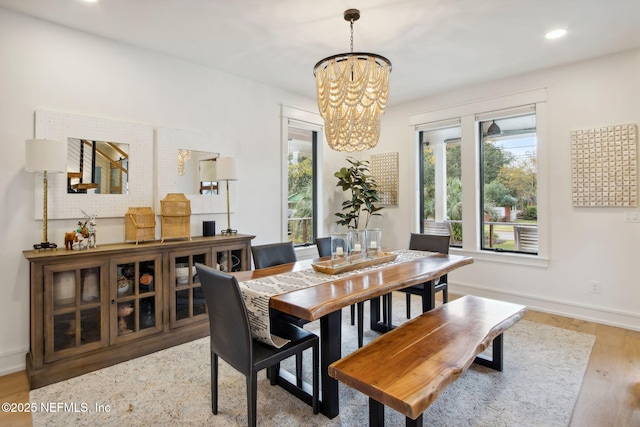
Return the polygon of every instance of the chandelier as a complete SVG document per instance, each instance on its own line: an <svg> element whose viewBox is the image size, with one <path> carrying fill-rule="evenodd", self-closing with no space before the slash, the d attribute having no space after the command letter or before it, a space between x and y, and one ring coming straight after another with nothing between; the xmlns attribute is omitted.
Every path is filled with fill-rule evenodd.
<svg viewBox="0 0 640 427"><path fill-rule="evenodd" d="M191 155L191 151L189 150L183 149L179 149L178 152L178 174L181 176L185 174L186 172L185 168L186 166L186 162L190 161Z"/></svg>
<svg viewBox="0 0 640 427"><path fill-rule="evenodd" d="M344 19L350 22L351 40L351 53L337 54L321 60L313 67L316 78L319 111L325 123L325 135L329 145L333 150L352 152L372 148L378 143L380 132L380 115L384 113L388 95L389 77L391 70L391 62L386 58L376 54L369 53L353 52L353 23L360 18L360 12L354 8L344 11Z"/></svg>

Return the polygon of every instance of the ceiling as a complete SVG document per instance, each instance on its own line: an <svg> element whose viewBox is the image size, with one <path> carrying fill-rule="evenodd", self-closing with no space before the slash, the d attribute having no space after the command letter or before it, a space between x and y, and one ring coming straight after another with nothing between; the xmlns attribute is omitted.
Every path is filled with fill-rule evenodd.
<svg viewBox="0 0 640 427"><path fill-rule="evenodd" d="M454 89L549 67L640 47L640 0L359 0L103 0L93 3L76 0L0 0L1 7L97 35L259 81L310 97L315 97L314 64L324 57L349 51L349 24L343 18L344 9L359 8L362 18L354 24L354 50L376 53L389 58L393 65L390 87L389 105L448 91ZM543 38L546 31L565 26L569 33L562 39L550 41Z"/></svg>

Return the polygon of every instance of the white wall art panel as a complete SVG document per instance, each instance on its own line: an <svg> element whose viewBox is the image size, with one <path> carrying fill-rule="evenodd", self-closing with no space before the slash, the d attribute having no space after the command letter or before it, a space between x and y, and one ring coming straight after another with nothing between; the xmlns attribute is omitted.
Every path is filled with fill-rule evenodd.
<svg viewBox="0 0 640 427"><path fill-rule="evenodd" d="M380 205L394 206L398 206L398 158L399 156L397 152L377 154L371 155L371 172L379 188L377 188L380 198Z"/></svg>
<svg viewBox="0 0 640 427"><path fill-rule="evenodd" d="M638 207L637 138L637 126L633 124L624 124L591 129L575 130L571 132L572 188L572 198L573 206L580 207Z"/></svg>

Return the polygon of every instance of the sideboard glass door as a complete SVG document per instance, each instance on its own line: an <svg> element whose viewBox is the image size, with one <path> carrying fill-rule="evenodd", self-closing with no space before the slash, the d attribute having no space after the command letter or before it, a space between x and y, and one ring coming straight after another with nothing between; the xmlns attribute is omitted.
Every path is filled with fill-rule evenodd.
<svg viewBox="0 0 640 427"><path fill-rule="evenodd" d="M160 296L162 289L161 255L142 255L140 256L111 260L111 271L113 279L111 286L112 332L115 341L123 341L162 331L162 308Z"/></svg>
<svg viewBox="0 0 640 427"><path fill-rule="evenodd" d="M170 256L170 271L172 276L170 280L170 285L172 290L170 326L174 327L196 321L206 318L207 313L205 299L195 267L196 263L200 263L206 265L211 265L211 250L209 248L190 252L172 252Z"/></svg>
<svg viewBox="0 0 640 427"><path fill-rule="evenodd" d="M74 268L55 266L49 266L44 269L45 285L45 316L44 320L45 334L45 361L49 362L108 345L108 329L106 322L108 314L103 303L103 294L106 269L101 263L94 263Z"/></svg>

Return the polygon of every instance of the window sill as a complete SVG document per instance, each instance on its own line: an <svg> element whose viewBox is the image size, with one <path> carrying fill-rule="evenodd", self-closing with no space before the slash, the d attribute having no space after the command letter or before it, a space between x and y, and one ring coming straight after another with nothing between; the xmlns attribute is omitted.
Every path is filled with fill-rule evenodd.
<svg viewBox="0 0 640 427"><path fill-rule="evenodd" d="M547 268L549 263L549 259L541 257L537 255L529 255L513 253L499 253L488 251L468 251L457 248L450 248L450 253L458 255L471 256L474 260L481 261L492 262L506 264L510 264L527 266L543 268Z"/></svg>

